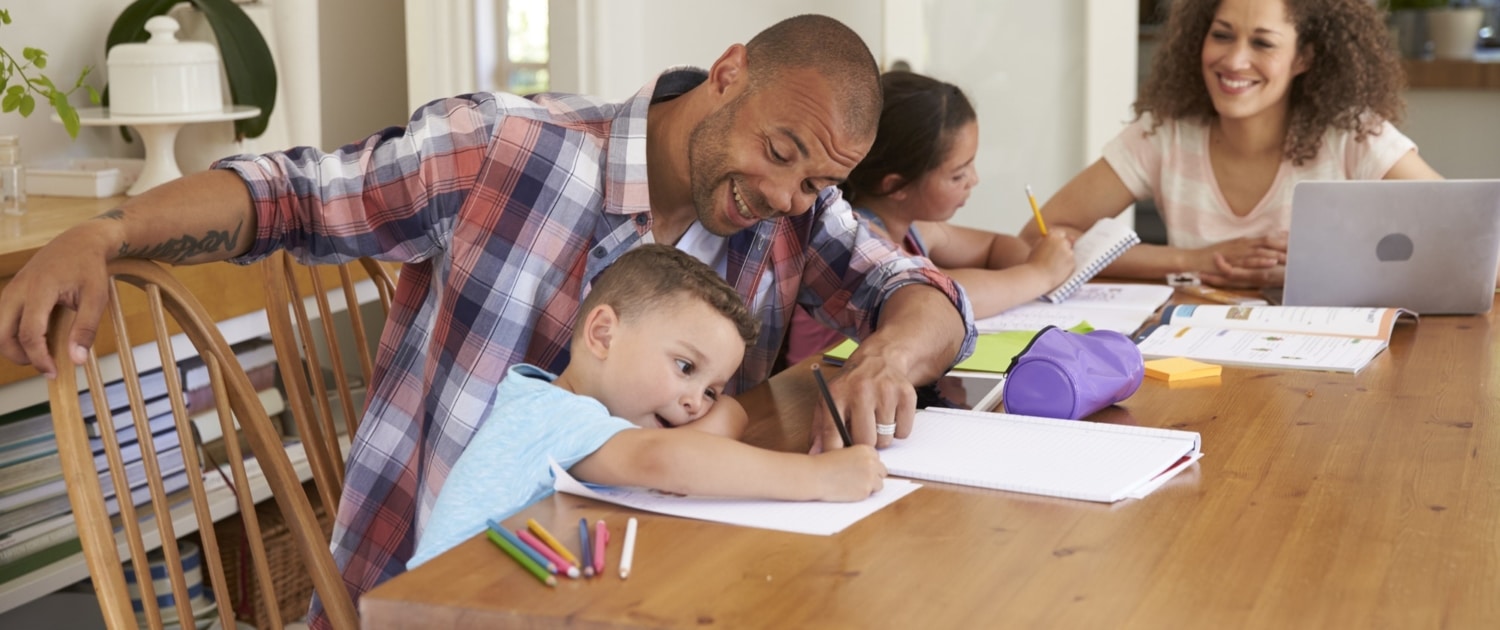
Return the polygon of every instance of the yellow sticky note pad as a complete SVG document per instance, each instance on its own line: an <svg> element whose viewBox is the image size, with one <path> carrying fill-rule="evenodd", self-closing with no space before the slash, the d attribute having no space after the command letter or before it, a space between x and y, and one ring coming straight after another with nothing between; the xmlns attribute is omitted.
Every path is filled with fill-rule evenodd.
<svg viewBox="0 0 1500 630"><path fill-rule="evenodd" d="M1179 357L1150 360L1144 363L1146 376L1170 382L1194 379L1216 377L1221 374L1222 366L1204 363L1195 360Z"/></svg>

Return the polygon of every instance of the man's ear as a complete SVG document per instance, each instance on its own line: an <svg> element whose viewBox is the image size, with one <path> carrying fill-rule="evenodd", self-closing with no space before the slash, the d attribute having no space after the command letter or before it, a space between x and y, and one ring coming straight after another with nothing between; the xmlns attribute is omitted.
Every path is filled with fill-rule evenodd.
<svg viewBox="0 0 1500 630"><path fill-rule="evenodd" d="M592 355L601 360L607 358L612 341L618 330L620 322L617 312L608 304L602 304L593 308L585 318L582 338L585 346Z"/></svg>
<svg viewBox="0 0 1500 630"><path fill-rule="evenodd" d="M748 84L747 50L743 44L732 44L709 69L707 83L713 90L716 95L725 96L732 98L736 97Z"/></svg>

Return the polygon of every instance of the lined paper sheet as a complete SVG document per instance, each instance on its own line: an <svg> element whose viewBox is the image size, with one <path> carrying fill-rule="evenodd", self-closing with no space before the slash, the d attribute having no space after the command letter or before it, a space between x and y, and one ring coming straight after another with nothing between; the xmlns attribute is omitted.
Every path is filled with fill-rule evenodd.
<svg viewBox="0 0 1500 630"><path fill-rule="evenodd" d="M886 478L882 489L863 501L847 503L823 502L797 502L768 500L685 497L669 495L646 489L583 484L553 461L554 487L556 491L590 498L650 512L756 528L826 536L835 534L917 489L920 484L905 480Z"/></svg>
<svg viewBox="0 0 1500 630"><path fill-rule="evenodd" d="M1112 502L1147 493L1195 461L1199 455L1200 438L1193 432L981 412L927 409L919 411L911 436L880 452L891 475L971 486L1101 502Z"/></svg>

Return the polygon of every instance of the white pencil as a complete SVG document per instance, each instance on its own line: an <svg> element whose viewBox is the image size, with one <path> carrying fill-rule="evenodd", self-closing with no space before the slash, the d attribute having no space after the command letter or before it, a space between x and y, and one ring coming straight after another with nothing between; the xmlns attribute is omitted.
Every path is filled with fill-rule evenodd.
<svg viewBox="0 0 1500 630"><path fill-rule="evenodd" d="M637 518L630 517L627 524L620 563L620 579L627 579L631 570L637 529Z"/></svg>

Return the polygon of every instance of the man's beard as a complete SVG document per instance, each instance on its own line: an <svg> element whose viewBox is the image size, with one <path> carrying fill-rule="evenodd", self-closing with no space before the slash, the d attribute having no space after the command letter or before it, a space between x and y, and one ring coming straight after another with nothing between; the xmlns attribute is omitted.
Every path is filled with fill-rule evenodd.
<svg viewBox="0 0 1500 630"><path fill-rule="evenodd" d="M716 190L721 182L728 183L727 166L728 161L725 145L744 96L742 95L718 111L709 115L694 128L689 138L689 176L693 203L699 223L710 232L718 236L727 237L739 231L740 227L726 224L725 219L716 213L719 201L716 197Z"/></svg>

